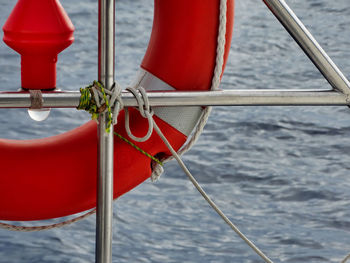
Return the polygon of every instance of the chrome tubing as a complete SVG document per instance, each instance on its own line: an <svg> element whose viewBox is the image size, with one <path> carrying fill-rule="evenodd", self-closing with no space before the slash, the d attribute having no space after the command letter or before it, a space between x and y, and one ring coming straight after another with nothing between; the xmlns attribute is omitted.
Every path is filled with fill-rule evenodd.
<svg viewBox="0 0 350 263"><path fill-rule="evenodd" d="M322 106L331 105L349 105L345 95L333 90L326 90L322 91L318 90L223 90L219 91L182 92L152 92L148 93L150 105L154 107L157 106L277 106L318 105ZM125 98L125 102L129 101Z"/></svg>
<svg viewBox="0 0 350 263"><path fill-rule="evenodd" d="M203 91L195 92L181 92L177 91L171 92L148 92L150 106L159 106L248 106L306 106L310 105L319 106L345 106L350 104L346 96L339 92L332 90L279 90L265 89L255 90L251 89L245 90L238 90ZM78 106L80 97L80 92L64 92L46 93L42 92L43 108L74 108ZM31 106L30 93L0 92L0 108L28 108ZM128 92L122 92L122 98L125 107L134 107L138 106L134 97Z"/></svg>
<svg viewBox="0 0 350 263"><path fill-rule="evenodd" d="M323 49L295 14L287 4L284 0L262 0L266 5L295 40L310 59L323 75L330 84L331 86L344 94L348 96L350 95L350 83L348 80Z"/></svg>
<svg viewBox="0 0 350 263"><path fill-rule="evenodd" d="M113 171L114 167L113 134L113 127L109 133L106 132L107 122L108 124L106 112L99 117L98 134L98 164L97 195L96 233L96 244L95 263L112 263L112 236L113 230L112 226L113 218ZM115 0L99 0L99 14L98 37L99 41L98 46L99 57L98 66L98 80L103 83L106 89L111 89L114 82L115 60Z"/></svg>

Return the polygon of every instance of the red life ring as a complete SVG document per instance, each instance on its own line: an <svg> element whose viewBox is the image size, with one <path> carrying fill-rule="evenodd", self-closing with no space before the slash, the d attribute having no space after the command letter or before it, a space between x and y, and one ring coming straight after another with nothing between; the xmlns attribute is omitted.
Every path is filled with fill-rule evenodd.
<svg viewBox="0 0 350 263"><path fill-rule="evenodd" d="M0 220L39 220L65 216L93 208L96 204L97 142L97 130L95 122L91 121L84 125L61 135L35 140L10 140L0 139L0 158L1 162L0 185ZM206 90L210 89L215 64L219 18L219 0L170 0L166 1L155 0L155 12L152 33L149 45L141 66L142 70L137 80L138 84L149 90L174 88L178 90ZM151 176L150 159L116 137L115 142L115 162L114 199L127 192ZM181 108L174 109L162 108L155 109L155 120L174 148L179 149L199 118L201 107L189 109ZM152 155L163 154L169 156L169 152L156 133L153 133L150 139L146 142L136 144ZM147 121L141 117L137 110L131 110L130 117L133 122L129 125L136 136L142 136L147 131ZM225 62L229 52L232 33L234 0L227 0L227 22L225 56ZM115 130L123 136L127 137L124 127L124 114L120 114ZM186 118L177 117L183 113Z"/></svg>

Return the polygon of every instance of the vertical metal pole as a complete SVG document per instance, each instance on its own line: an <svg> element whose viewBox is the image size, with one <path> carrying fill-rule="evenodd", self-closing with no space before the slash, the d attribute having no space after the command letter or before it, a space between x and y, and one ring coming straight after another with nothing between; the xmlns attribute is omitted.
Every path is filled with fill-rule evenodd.
<svg viewBox="0 0 350 263"><path fill-rule="evenodd" d="M284 0L262 0L295 40L327 80L334 88L346 95L350 95L350 83L347 79L319 44L312 35L306 28L287 4Z"/></svg>
<svg viewBox="0 0 350 263"><path fill-rule="evenodd" d="M112 263L112 232L113 210L113 128L110 133L106 133L107 119L107 114L103 114L99 119L98 134L99 141L98 150L98 176L96 230L96 263ZM107 89L111 88L114 82L115 56L115 0L99 0L99 47L98 78L104 85Z"/></svg>

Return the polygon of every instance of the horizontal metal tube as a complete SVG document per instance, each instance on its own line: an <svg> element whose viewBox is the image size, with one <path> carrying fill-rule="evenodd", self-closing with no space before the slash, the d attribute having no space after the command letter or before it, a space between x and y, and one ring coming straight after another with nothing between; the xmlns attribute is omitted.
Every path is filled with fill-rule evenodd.
<svg viewBox="0 0 350 263"><path fill-rule="evenodd" d="M149 101L151 106L248 106L269 105L273 106L280 105L292 106L303 105L317 105L321 106L334 105L348 105L347 97L339 92L332 90L223 90L219 91L182 92L175 91L173 92L148 92ZM78 106L80 97L80 92L43 92L43 108L73 108ZM31 106L30 95L29 93L0 92L0 108L28 108ZM128 92L122 92L122 98L126 107L137 106L136 99Z"/></svg>
<svg viewBox="0 0 350 263"><path fill-rule="evenodd" d="M43 107L48 108L73 108L78 106L80 98L80 92L42 92L43 102ZM0 108L30 108L31 104L30 93L28 92L0 92Z"/></svg>

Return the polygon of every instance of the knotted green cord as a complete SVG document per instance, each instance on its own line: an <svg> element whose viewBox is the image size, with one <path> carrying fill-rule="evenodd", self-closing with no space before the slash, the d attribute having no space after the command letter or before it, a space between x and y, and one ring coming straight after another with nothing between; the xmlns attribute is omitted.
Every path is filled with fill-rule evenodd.
<svg viewBox="0 0 350 263"><path fill-rule="evenodd" d="M107 107L108 113L108 122L106 132L110 133L109 132L112 125L112 111L104 89L103 85L97 81L94 81L93 84L81 89L80 90L81 95L79 104L77 108L79 110L84 110L90 113L93 120L97 120L101 112ZM132 147L152 160L163 166L163 164L160 160L143 150L132 142L118 133L114 132L117 137L128 144ZM93 86L102 92L105 103L99 108L97 107L96 102L92 94L92 90Z"/></svg>
<svg viewBox="0 0 350 263"><path fill-rule="evenodd" d="M91 115L92 120L97 120L99 116L98 109L94 98L92 95L92 89L93 85L90 85L84 88L80 88L80 91L81 95L79 104L77 108L79 110L84 110L90 113Z"/></svg>
<svg viewBox="0 0 350 263"><path fill-rule="evenodd" d="M108 119L106 131L108 133L110 132L110 128L112 125L112 112L105 90L103 86L100 82L94 80L93 84L81 89L80 90L81 93L80 102L77 108L79 110L84 110L89 112L92 116L92 120L97 120L99 117L100 113L102 113L105 109L107 107L108 114L107 119ZM92 90L93 86L95 89L100 90L103 95L103 98L105 102L100 108L97 107L96 102L93 96L92 95Z"/></svg>
<svg viewBox="0 0 350 263"><path fill-rule="evenodd" d="M131 146L137 150L151 159L159 164L163 166L163 162L161 162L161 161L150 154L146 152L139 147L137 146L133 143L121 135L115 132L114 133L117 137Z"/></svg>

